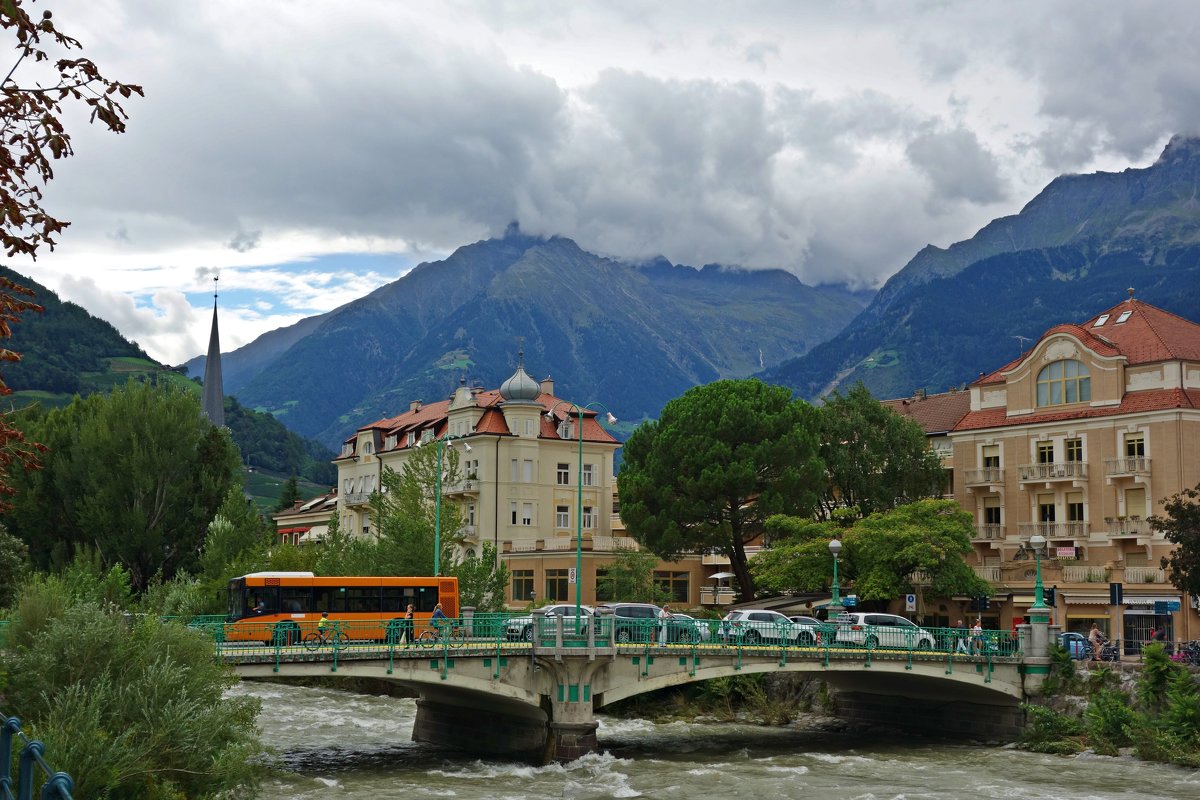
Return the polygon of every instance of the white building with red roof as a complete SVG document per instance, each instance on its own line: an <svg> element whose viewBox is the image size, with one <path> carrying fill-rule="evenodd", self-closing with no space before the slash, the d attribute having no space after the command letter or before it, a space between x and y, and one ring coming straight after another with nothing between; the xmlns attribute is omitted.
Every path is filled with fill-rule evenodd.
<svg viewBox="0 0 1200 800"><path fill-rule="evenodd" d="M1043 584L1055 588L1056 619L1066 630L1086 629L1095 621L1110 635L1133 644L1164 625L1174 639L1200 638L1194 598L1184 596L1168 582L1159 562L1171 546L1151 530L1146 518L1162 511L1162 500L1200 482L1200 325L1133 298L1132 289L1128 299L1081 324L1059 324L1042 335L1027 353L970 384L970 408L948 433L954 449L955 498L976 517L975 554L979 572L996 586L997 595L987 613L1005 628L1031 604L1034 563L1029 557L1029 539L1038 533L1048 541ZM1110 584L1120 584L1120 603L1110 589Z"/></svg>

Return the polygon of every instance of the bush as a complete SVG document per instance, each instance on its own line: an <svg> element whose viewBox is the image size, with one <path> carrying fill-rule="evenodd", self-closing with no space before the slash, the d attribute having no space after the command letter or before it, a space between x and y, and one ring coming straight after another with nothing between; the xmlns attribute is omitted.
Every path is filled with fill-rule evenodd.
<svg viewBox="0 0 1200 800"><path fill-rule="evenodd" d="M1024 704L1022 707L1027 716L1027 724L1021 743L1026 749L1045 753L1064 754L1081 752L1084 748L1082 737L1084 730L1080 721L1042 705Z"/></svg>
<svg viewBox="0 0 1200 800"><path fill-rule="evenodd" d="M70 773L76 781L75 796L126 800L214 797L235 789L244 797L256 781L256 770L248 759L260 750L255 727L258 702L249 698L225 700L223 691L236 681L229 670L213 661L210 639L175 623L160 623L156 617L133 619L86 602L50 619L13 660L7 701L21 711L31 734L43 740L55 757L55 766Z"/></svg>
<svg viewBox="0 0 1200 800"><path fill-rule="evenodd" d="M1163 704L1172 676L1184 669L1171 661L1162 644L1155 642L1144 646L1142 668L1137 687L1138 700L1143 711L1151 715L1157 715Z"/></svg>
<svg viewBox="0 0 1200 800"><path fill-rule="evenodd" d="M1069 651L1056 643L1051 643L1049 648L1050 660L1050 672L1040 688L1043 695L1050 696L1060 693L1070 692L1077 687L1079 680L1076 669L1075 661L1071 657Z"/></svg>
<svg viewBox="0 0 1200 800"><path fill-rule="evenodd" d="M1108 755L1116 755L1119 747L1127 746L1130 742L1132 729L1136 721L1136 714L1129 706L1128 697L1117 689L1106 688L1099 691L1092 699L1085 713L1089 742L1096 751Z"/></svg>

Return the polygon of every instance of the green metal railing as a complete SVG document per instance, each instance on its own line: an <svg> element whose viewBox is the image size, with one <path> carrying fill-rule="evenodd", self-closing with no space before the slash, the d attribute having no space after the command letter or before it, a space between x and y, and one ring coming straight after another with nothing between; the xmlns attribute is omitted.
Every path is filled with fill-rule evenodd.
<svg viewBox="0 0 1200 800"><path fill-rule="evenodd" d="M37 771L39 768L46 777L42 784L39 796L42 800L73 800L72 791L74 784L68 773L53 771L43 757L44 747L41 741L28 739L22 731L19 719L0 714L0 797L4 800L32 800ZM15 793L12 781L12 756L14 747L18 742L22 743L18 763L18 772Z"/></svg>

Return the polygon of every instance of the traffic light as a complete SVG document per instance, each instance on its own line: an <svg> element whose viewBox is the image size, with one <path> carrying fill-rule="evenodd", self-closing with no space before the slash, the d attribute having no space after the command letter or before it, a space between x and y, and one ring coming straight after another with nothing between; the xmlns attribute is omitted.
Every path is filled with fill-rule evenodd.
<svg viewBox="0 0 1200 800"><path fill-rule="evenodd" d="M990 598L987 596L982 596L979 598L980 602L980 610L988 610L990 607Z"/></svg>
<svg viewBox="0 0 1200 800"><path fill-rule="evenodd" d="M1053 607L1056 605L1056 587L1051 587L1044 590L1044 601L1046 605Z"/></svg>

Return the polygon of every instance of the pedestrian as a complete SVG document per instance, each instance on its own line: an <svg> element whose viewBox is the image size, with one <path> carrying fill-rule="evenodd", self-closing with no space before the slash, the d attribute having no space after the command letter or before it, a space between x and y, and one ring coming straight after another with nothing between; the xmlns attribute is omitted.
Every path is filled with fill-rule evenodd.
<svg viewBox="0 0 1200 800"><path fill-rule="evenodd" d="M406 611L403 618L400 641L401 644L411 643L413 640L414 610L414 604L408 604Z"/></svg>
<svg viewBox="0 0 1200 800"><path fill-rule="evenodd" d="M965 626L964 620L960 618L955 623L954 627L955 629L954 634L956 641L954 649L957 653L969 654L967 643L967 630Z"/></svg>
<svg viewBox="0 0 1200 800"><path fill-rule="evenodd" d="M1097 623L1093 623L1087 638L1092 649L1092 660L1099 661L1101 647L1105 641L1105 637L1098 627Z"/></svg>
<svg viewBox="0 0 1200 800"><path fill-rule="evenodd" d="M983 644L983 630L980 618L977 618L971 630L971 651L972 655L982 655L984 647Z"/></svg>
<svg viewBox="0 0 1200 800"><path fill-rule="evenodd" d="M666 645L667 637L668 620L672 617L669 605L665 605L660 609L659 617L661 621L658 634L659 646Z"/></svg>

